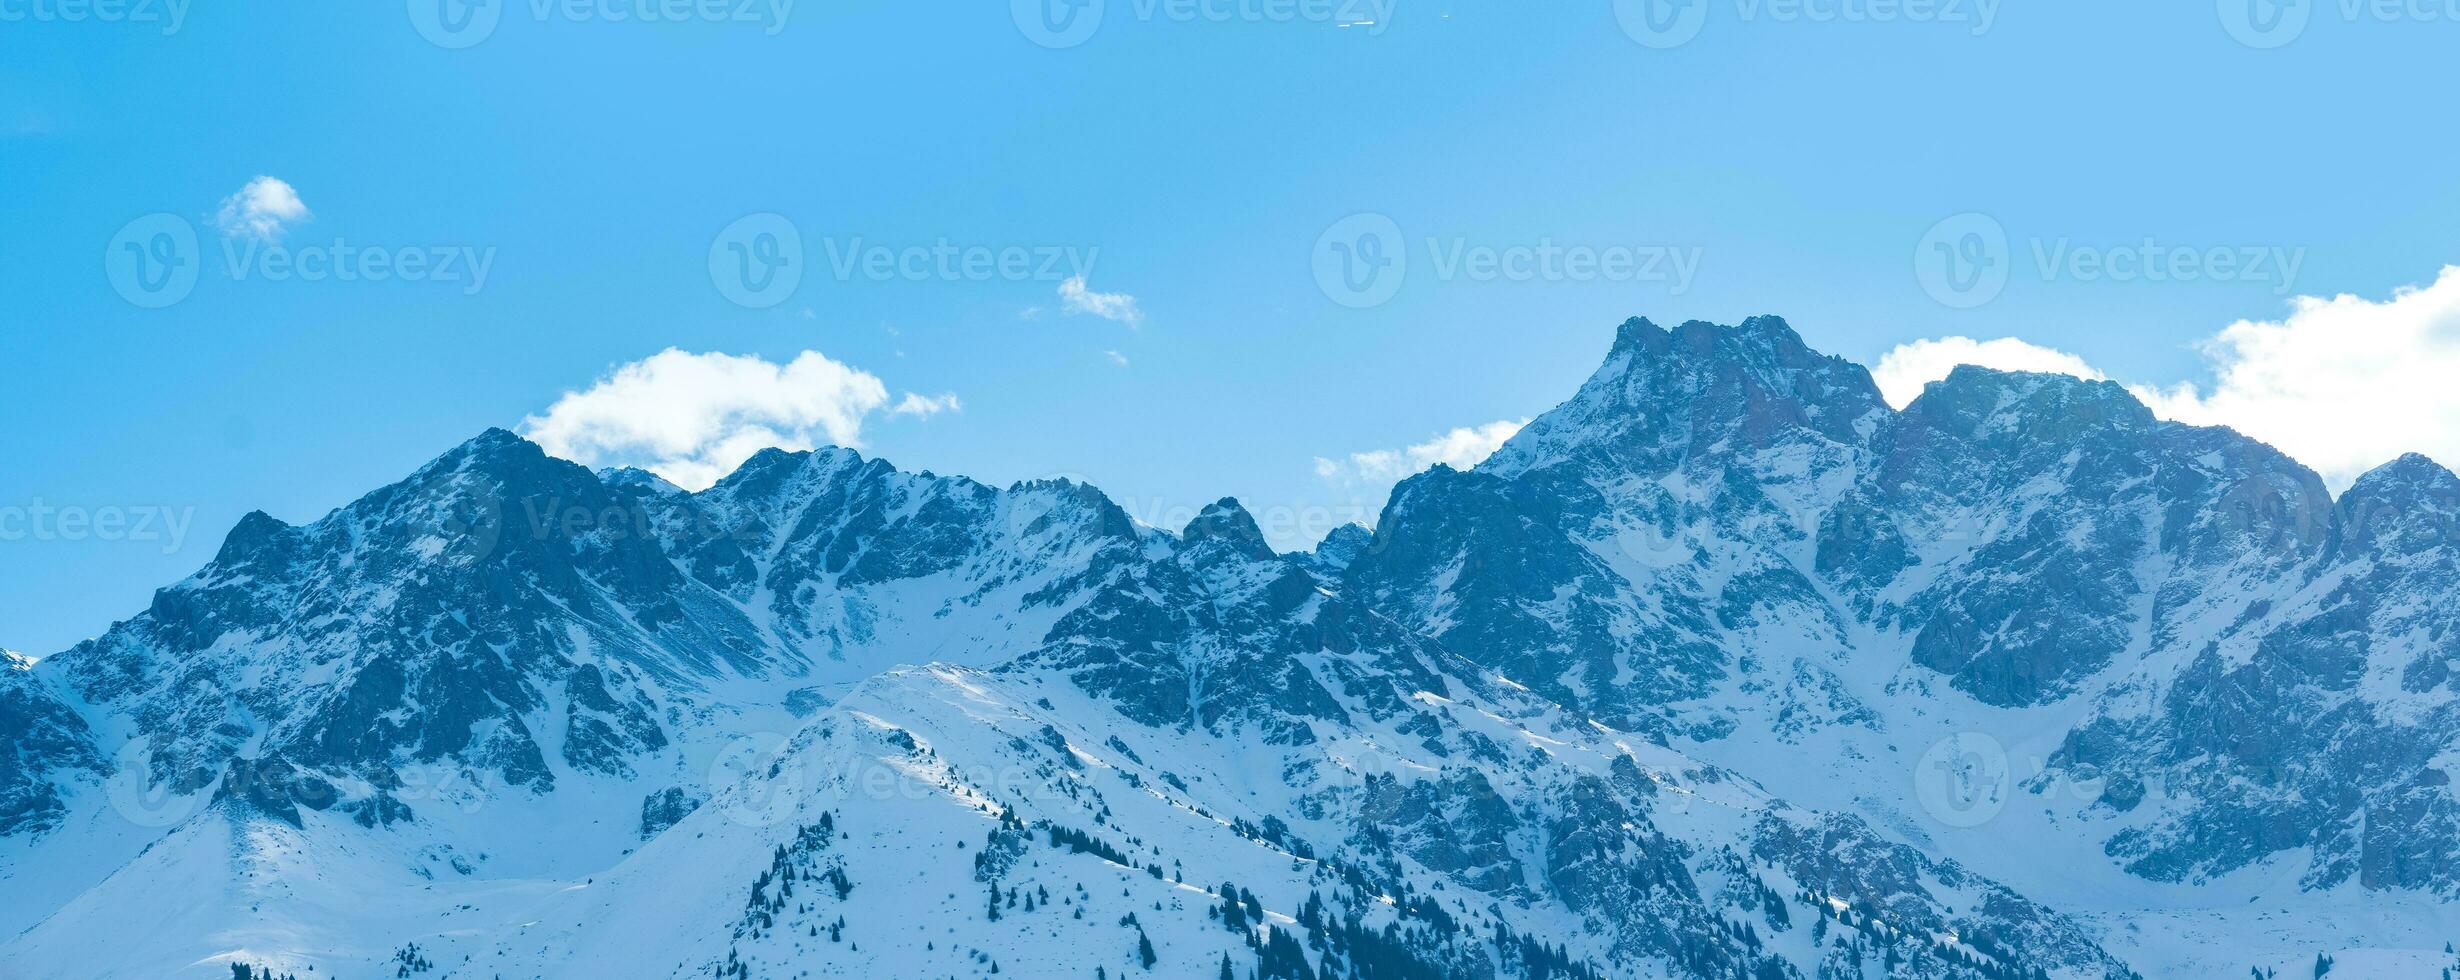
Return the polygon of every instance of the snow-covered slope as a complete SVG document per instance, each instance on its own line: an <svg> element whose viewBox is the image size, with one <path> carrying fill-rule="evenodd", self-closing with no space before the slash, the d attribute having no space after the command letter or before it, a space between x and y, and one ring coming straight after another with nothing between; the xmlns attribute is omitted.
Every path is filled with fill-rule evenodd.
<svg viewBox="0 0 2460 980"><path fill-rule="evenodd" d="M884 675L806 729L776 760L611 872L493 945L470 946L451 975L724 975L736 963L753 975L979 975L991 961L1030 977L1137 971L1139 938L1170 959L1169 975L1210 975L1225 955L1241 974L1268 967L1275 931L1323 967L1406 959L1426 975L1531 975L1515 937L1534 936L1553 954L1621 976L1818 969L1843 943L1815 944L1812 933L1964 936L1963 945L1917 944L1930 957L1992 948L2014 961L2101 972L2114 967L2075 924L1855 823L1786 808L1739 777L1562 716L1514 697L1508 705L1422 692L1381 723L1361 699L1350 723L1311 722L1308 742L1288 747L1194 726L1154 729L1119 721L1115 708L1042 671L937 668ZM1222 915L1225 895L1254 896L1263 914ZM1865 911L1852 926L1817 922L1828 904ZM1486 765L1464 765L1457 750L1495 752ZM1931 962L1915 975L1976 975Z"/></svg>
<svg viewBox="0 0 2460 980"><path fill-rule="evenodd" d="M1811 351L1781 319L1738 325L1625 323L1598 374L1472 472L1441 467L1402 483L1375 529L1343 528L1311 555L1273 555L1247 511L1225 499L1177 531L1140 526L1095 489L1061 481L994 488L832 450L762 453L709 491L687 493L639 471L589 472L494 431L311 525L246 518L211 564L93 642L0 674L0 975L228 977L236 966L299 973L475 976L1126 975L1241 976L2087 977L2305 971L2324 953L2351 970L2451 967L2460 819L2445 773L2460 736L2460 478L2418 456L2385 466L2335 501L2305 467L2237 433L2163 423L2115 385L1964 368L1896 412L1857 365Z"/></svg>

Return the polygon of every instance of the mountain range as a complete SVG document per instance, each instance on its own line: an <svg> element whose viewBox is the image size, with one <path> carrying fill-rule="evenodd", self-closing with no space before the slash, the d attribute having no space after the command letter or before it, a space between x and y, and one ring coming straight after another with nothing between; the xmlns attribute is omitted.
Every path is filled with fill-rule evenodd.
<svg viewBox="0 0 2460 980"><path fill-rule="evenodd" d="M496 429L309 525L248 515L204 568L90 642L0 665L0 977L713 977L1800 978L1804 980L2315 976L2449 976L2460 913L2460 477L2419 455L2397 459L2335 494L2308 467L2238 432L2165 422L2115 383L1963 367L1895 410L1862 366L1814 351L1780 318L1622 326L1596 374L1472 470L1438 466L1401 482L1373 528L1344 526L1309 553L1276 553L1239 501L1218 500L1177 530L1142 525L1098 489L1064 479L995 487L833 449L763 452L700 493L637 470L591 471Z"/></svg>

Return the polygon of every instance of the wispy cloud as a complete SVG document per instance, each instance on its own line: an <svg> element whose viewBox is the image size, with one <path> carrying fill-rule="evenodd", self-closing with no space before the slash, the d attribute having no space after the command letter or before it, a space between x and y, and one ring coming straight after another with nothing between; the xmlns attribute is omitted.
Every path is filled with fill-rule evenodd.
<svg viewBox="0 0 2460 980"><path fill-rule="evenodd" d="M251 180L238 191L223 200L216 217L217 224L226 236L237 238L252 238L266 242L276 241L291 226L309 219L313 216L295 189L287 182L277 178L260 175Z"/></svg>
<svg viewBox="0 0 2460 980"><path fill-rule="evenodd" d="M549 453L591 466L626 465L642 467L688 490L706 489L764 447L806 451L823 442L859 448L865 419L885 407L893 414L925 417L962 407L954 394L929 397L909 393L892 408L885 384L872 374L808 349L783 365L759 357L669 350L625 365L586 389L567 392L544 413L524 419L523 432Z"/></svg>
<svg viewBox="0 0 2460 980"><path fill-rule="evenodd" d="M1104 293L1091 290L1084 275L1077 275L1062 282L1058 289L1062 309L1068 313L1083 313L1134 326L1141 325L1144 319L1136 297L1126 293Z"/></svg>
<svg viewBox="0 0 2460 980"><path fill-rule="evenodd" d="M889 411L893 414L928 418L944 411L953 413L962 411L961 401L954 393L948 393L933 397L909 392Z"/></svg>
<svg viewBox="0 0 2460 980"><path fill-rule="evenodd" d="M1105 350L1104 353L1106 357L1116 365L1120 367L1125 367L1129 366L1129 359L1121 352L1117 350Z"/></svg>
<svg viewBox="0 0 2460 980"><path fill-rule="evenodd" d="M1500 420L1481 425L1456 428L1420 443L1396 449L1383 449L1352 453L1341 459L1317 457L1314 464L1318 476L1339 486L1354 487L1392 484L1440 463L1467 470L1484 461L1527 424L1527 420Z"/></svg>

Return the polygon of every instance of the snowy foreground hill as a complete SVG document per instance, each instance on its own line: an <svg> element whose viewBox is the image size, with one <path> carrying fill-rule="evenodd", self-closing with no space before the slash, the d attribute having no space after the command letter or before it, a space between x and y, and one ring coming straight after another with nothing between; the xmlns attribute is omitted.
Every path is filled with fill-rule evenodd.
<svg viewBox="0 0 2460 980"><path fill-rule="evenodd" d="M2460 477L2419 456L2387 464L2335 498L2305 466L2234 432L2164 423L2113 384L1965 368L1894 411L1861 367L1813 352L1779 319L1737 325L1624 323L1599 373L1472 472L1439 467L1402 483L1375 529L1342 528L1312 554L1275 554L1236 501L1217 502L1182 529L1144 527L1096 489L1061 480L995 488L839 451L763 452L709 491L688 494L639 471L588 472L496 430L310 525L245 518L209 565L97 639L40 660L0 663L0 977L547 977L1928 978L2315 977L2443 977L2460 967L2460 797Z"/></svg>

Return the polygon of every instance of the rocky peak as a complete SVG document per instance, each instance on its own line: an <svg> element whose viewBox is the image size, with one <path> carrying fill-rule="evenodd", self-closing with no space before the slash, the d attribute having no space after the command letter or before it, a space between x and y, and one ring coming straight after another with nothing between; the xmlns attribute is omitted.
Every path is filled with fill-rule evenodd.
<svg viewBox="0 0 2460 980"><path fill-rule="evenodd" d="M31 660L13 651L0 650L0 837L26 832L40 833L58 826L67 813L60 784L82 774L98 774L107 771L103 756L95 749L91 732L83 719L52 691Z"/></svg>
<svg viewBox="0 0 2460 980"><path fill-rule="evenodd" d="M229 533L213 561L214 566L231 570L246 570L254 567L283 565L295 556L296 538L293 527L261 511L252 511L240 519Z"/></svg>
<svg viewBox="0 0 2460 980"><path fill-rule="evenodd" d="M709 500L727 502L778 501L788 497L815 495L859 472L867 472L870 462L854 450L831 446L806 451L790 451L772 447L762 449L700 495ZM884 464L878 464L881 469L894 470Z"/></svg>
<svg viewBox="0 0 2460 980"><path fill-rule="evenodd" d="M1311 556L1315 567L1326 574L1336 576L1373 548L1373 532L1361 524L1349 523L1333 529L1318 543Z"/></svg>
<svg viewBox="0 0 2460 980"><path fill-rule="evenodd" d="M1182 538L1189 546L1198 546L1211 542L1217 542L1252 560L1270 560L1274 554L1253 517L1235 498L1226 497L1206 507L1190 520L1182 532Z"/></svg>
<svg viewBox="0 0 2460 980"><path fill-rule="evenodd" d="M2460 477L2426 456L2410 453L2363 474L2341 498L2338 505L2345 548L2363 551L2387 550L2404 554L2460 544Z"/></svg>
<svg viewBox="0 0 2460 980"><path fill-rule="evenodd" d="M612 489L637 491L660 497L684 496L688 492L656 474L646 470L630 467L610 467L600 470L597 474L601 481Z"/></svg>
<svg viewBox="0 0 2460 980"><path fill-rule="evenodd" d="M1746 452L1804 433L1846 445L1862 443L1888 410L1867 370L1853 363L1812 352L1782 318L1762 315L1732 328L1695 320L1668 331L1641 317L1623 323L1606 361L1572 400L1536 419L1479 468L1507 477L1577 459L1599 469L1601 475L1661 472L1693 453Z"/></svg>
<svg viewBox="0 0 2460 980"><path fill-rule="evenodd" d="M2145 432L2158 425L2152 412L2122 386L2110 381L2093 381L2062 374L2006 371L1961 364L1945 379L1933 383L1903 412L1908 418L1983 444L2065 444L2095 431Z"/></svg>

